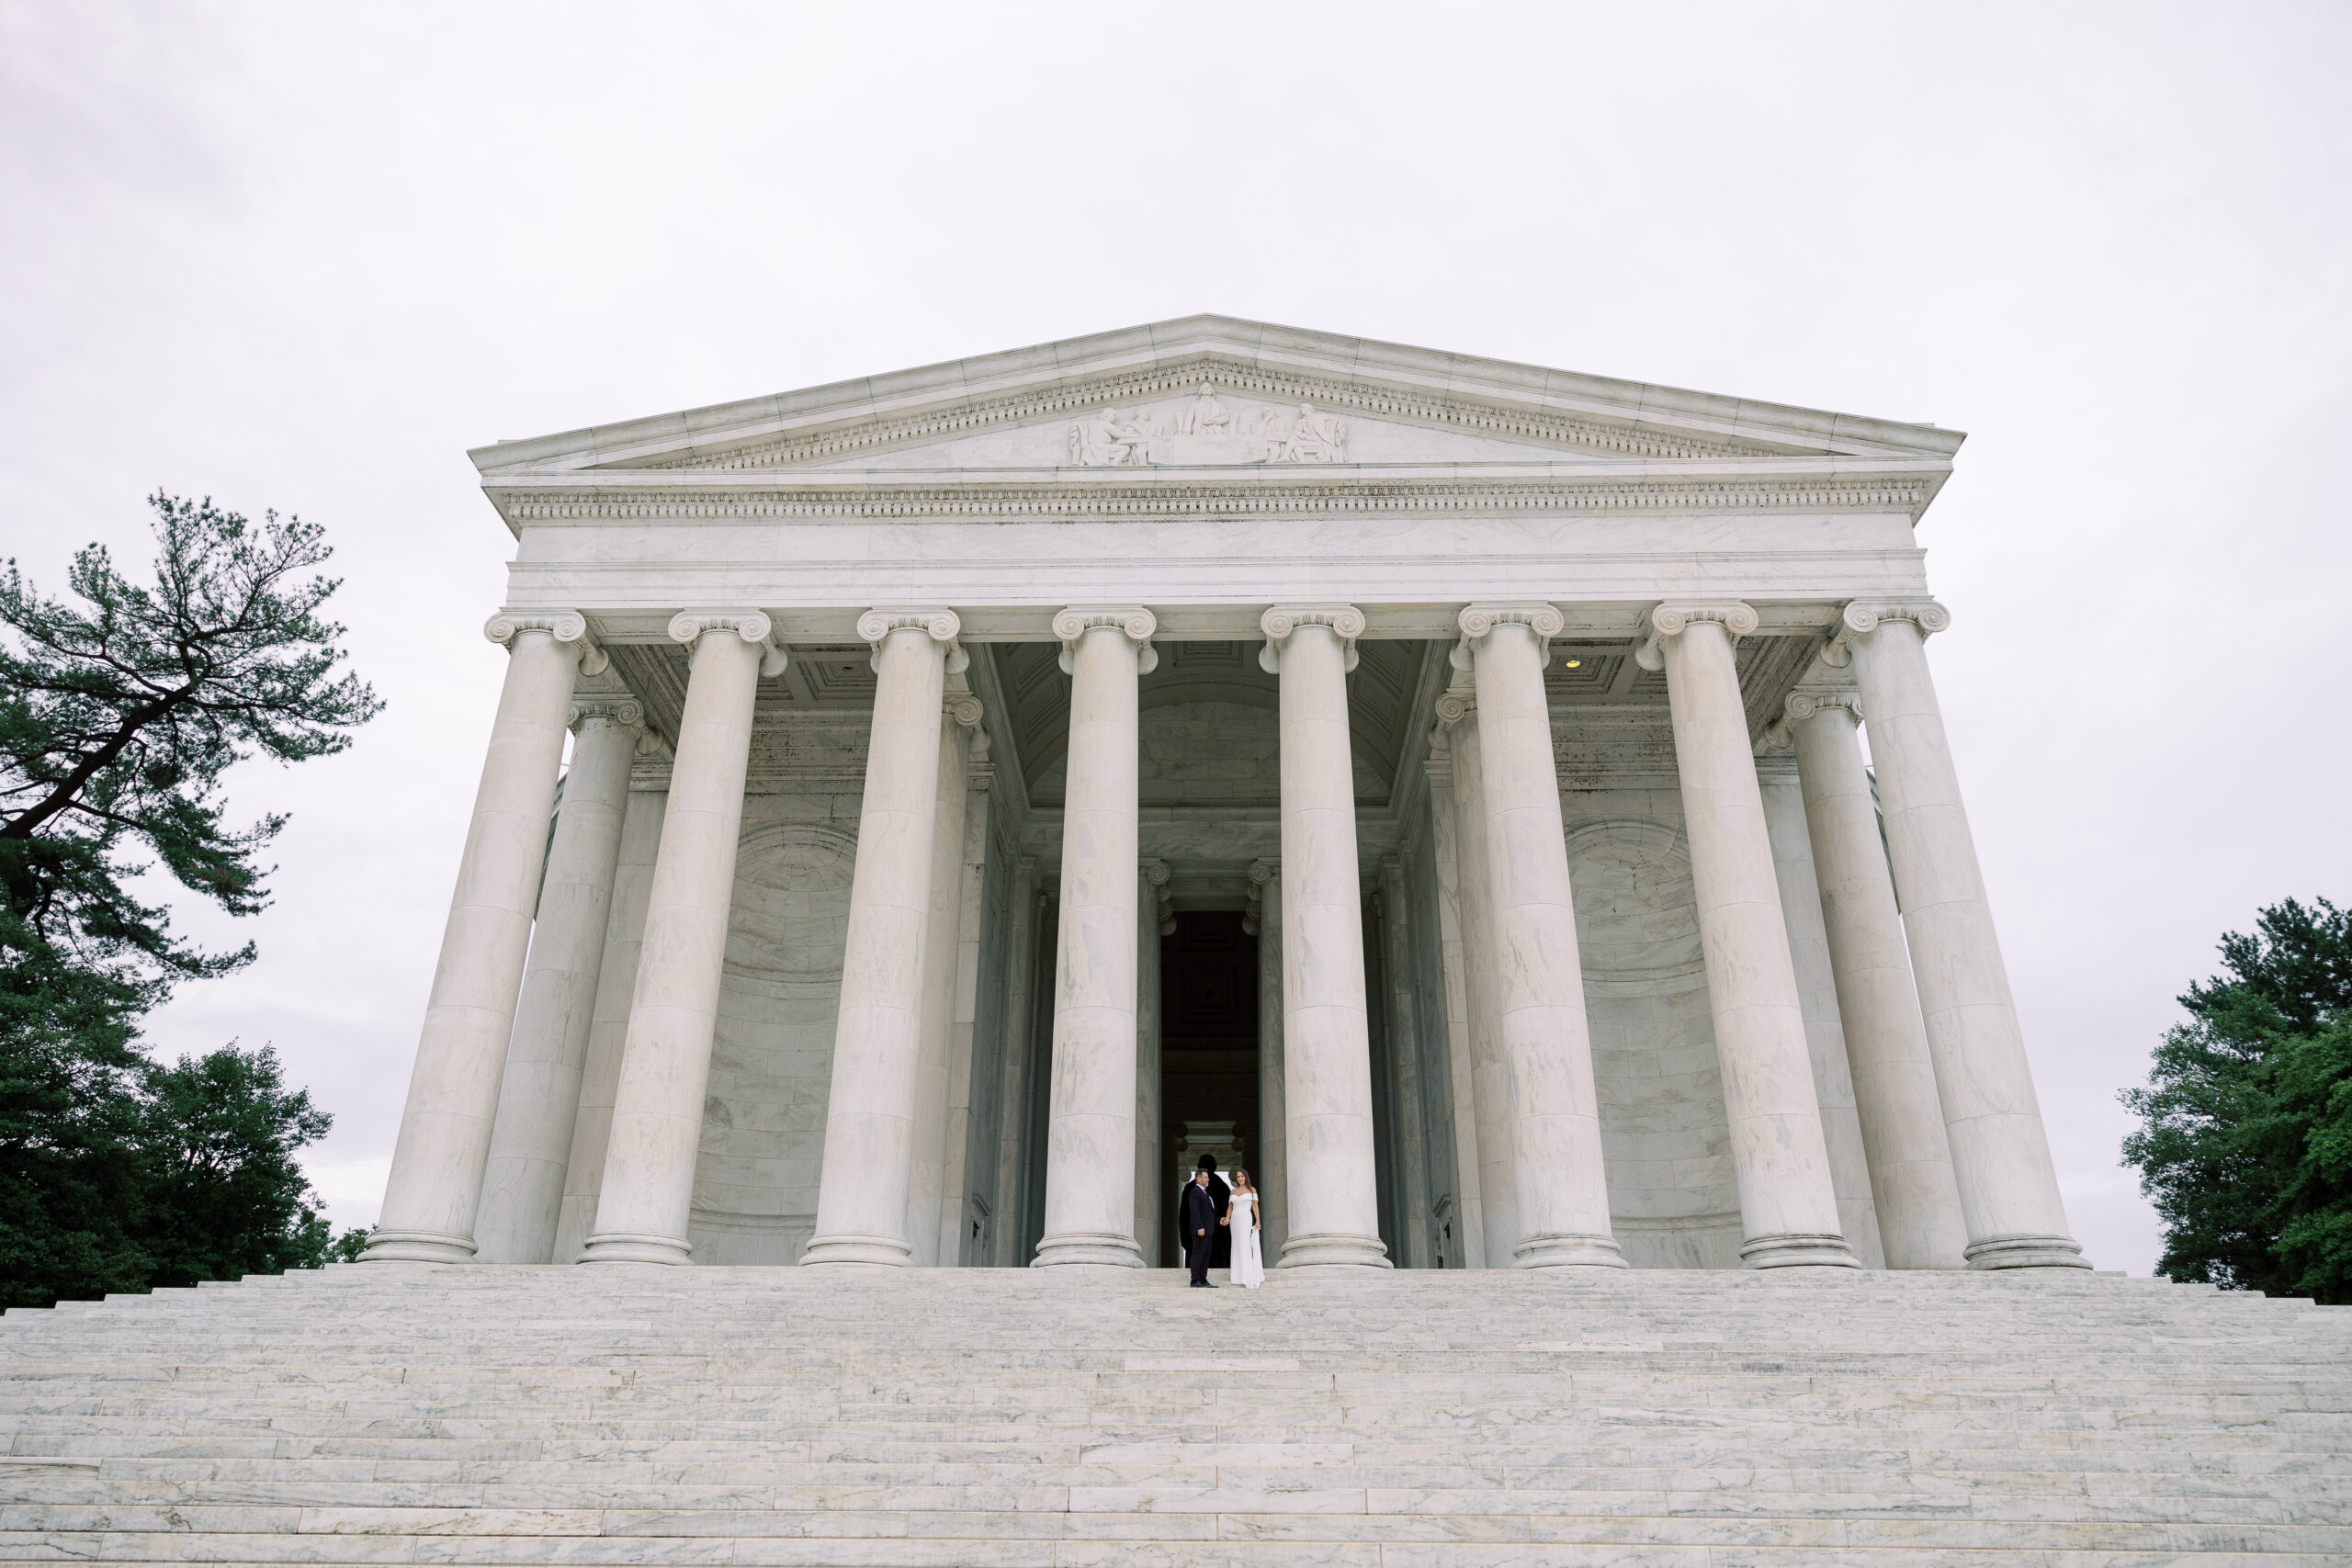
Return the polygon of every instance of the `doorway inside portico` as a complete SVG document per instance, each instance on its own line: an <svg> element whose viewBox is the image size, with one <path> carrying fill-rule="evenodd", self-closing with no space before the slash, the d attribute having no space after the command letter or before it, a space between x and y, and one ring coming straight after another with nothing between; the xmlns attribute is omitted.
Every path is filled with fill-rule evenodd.
<svg viewBox="0 0 2352 1568"><path fill-rule="evenodd" d="M1177 914L1175 932L1161 939L1162 1024L1160 1051L1165 1197L1170 1217L1163 1228L1159 1267L1181 1266L1179 1190L1204 1151L1216 1153L1220 1173L1229 1176L1234 1164L1251 1165L1260 1145L1261 1064L1258 938L1245 931L1239 910L1187 910ZM1225 1248L1219 1248L1214 1265L1225 1267Z"/></svg>

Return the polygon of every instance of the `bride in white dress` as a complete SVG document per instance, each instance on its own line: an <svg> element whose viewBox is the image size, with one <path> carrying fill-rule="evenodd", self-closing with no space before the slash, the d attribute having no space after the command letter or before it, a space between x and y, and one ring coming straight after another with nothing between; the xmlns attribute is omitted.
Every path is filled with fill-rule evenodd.
<svg viewBox="0 0 2352 1568"><path fill-rule="evenodd" d="M1254 1289L1261 1285L1264 1279L1260 1235L1259 1195L1249 1171L1237 1168L1229 1198L1227 1222L1231 1228L1230 1282L1242 1288Z"/></svg>

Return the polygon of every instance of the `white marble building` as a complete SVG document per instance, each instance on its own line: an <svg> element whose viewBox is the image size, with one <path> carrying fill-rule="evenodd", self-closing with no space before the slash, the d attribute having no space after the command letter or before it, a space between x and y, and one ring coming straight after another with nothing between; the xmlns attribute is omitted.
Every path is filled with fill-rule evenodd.
<svg viewBox="0 0 2352 1568"><path fill-rule="evenodd" d="M1950 472L1959 434L1202 316L474 452L488 495L519 542L504 604L487 626L511 655L371 1259L956 1266L1166 1264L1179 1172L1211 1147L1261 1173L1272 1255L1286 1268L2078 1268L1923 648L1949 616L1930 597L1914 527Z"/></svg>

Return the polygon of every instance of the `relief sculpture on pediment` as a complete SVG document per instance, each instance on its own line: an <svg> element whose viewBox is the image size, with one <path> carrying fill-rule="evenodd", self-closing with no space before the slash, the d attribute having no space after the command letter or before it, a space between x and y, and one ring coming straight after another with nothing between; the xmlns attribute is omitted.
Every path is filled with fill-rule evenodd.
<svg viewBox="0 0 2352 1568"><path fill-rule="evenodd" d="M1205 382L1189 403L1148 409L1108 407L1089 412L1071 423L1068 434L1069 462L1082 467L1301 464L1328 464L1346 461L1347 424L1343 418L1302 401L1295 413L1272 407L1238 416L1219 400Z"/></svg>

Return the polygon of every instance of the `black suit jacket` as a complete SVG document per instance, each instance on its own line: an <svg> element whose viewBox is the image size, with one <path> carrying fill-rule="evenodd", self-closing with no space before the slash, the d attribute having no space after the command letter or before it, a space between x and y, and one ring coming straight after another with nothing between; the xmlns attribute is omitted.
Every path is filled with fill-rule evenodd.
<svg viewBox="0 0 2352 1568"><path fill-rule="evenodd" d="M1213 1244L1218 1230L1218 1207L1213 1189L1204 1189L1196 1182L1186 1182L1181 1205L1182 1220L1182 1235L1184 1249L1188 1252L1196 1245L1204 1243ZM1195 1235L1195 1230L1204 1230L1208 1233L1205 1238Z"/></svg>

